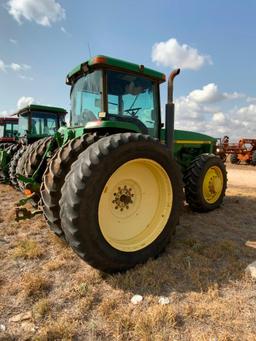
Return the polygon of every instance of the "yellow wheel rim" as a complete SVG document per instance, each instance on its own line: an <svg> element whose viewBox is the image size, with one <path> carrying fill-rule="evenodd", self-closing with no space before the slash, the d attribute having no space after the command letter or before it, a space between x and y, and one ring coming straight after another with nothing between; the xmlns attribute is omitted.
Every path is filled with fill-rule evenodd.
<svg viewBox="0 0 256 341"><path fill-rule="evenodd" d="M221 195L223 188L223 175L221 169L217 166L211 166L207 171L204 178L203 185L203 196L206 202L210 204L214 204L219 198Z"/></svg>
<svg viewBox="0 0 256 341"><path fill-rule="evenodd" d="M132 252L142 249L151 244L162 232L169 218L171 212L173 201L173 192L171 183L169 177L163 167L155 161L148 159L141 158L129 161L118 168L109 179L106 184L100 198L98 210L99 225L102 233L106 241L113 247L121 251Z"/></svg>

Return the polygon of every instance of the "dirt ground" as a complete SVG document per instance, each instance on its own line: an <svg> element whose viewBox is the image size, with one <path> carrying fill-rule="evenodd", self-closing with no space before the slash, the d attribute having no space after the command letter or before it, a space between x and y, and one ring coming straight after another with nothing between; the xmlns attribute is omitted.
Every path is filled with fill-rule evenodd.
<svg viewBox="0 0 256 341"><path fill-rule="evenodd" d="M255 167L246 166L240 166L241 167L243 167L241 169L237 166L229 166L229 174L228 176L229 186L243 188L256 188L256 175L255 177L256 169L253 168ZM243 170L243 172L240 171Z"/></svg>
<svg viewBox="0 0 256 341"><path fill-rule="evenodd" d="M51 233L41 216L17 224L14 220L14 203L21 195L7 185L0 185L0 340L194 340L198 341L202 340L256 340L256 283L245 272L246 265L256 260L256 249L244 245L249 240L256 240L256 167L246 166L228 166L229 185L224 203L218 210L207 214L194 213L185 205L175 239L161 256L123 274L105 275L92 268L77 257L72 250ZM136 305L131 303L131 299L136 293L143 296L142 302ZM162 296L169 298L169 304L161 305L158 300Z"/></svg>

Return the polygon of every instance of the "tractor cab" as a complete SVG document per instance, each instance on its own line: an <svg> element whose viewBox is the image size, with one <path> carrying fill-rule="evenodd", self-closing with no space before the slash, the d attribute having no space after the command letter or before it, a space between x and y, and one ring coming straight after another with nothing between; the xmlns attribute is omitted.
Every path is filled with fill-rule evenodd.
<svg viewBox="0 0 256 341"><path fill-rule="evenodd" d="M72 86L71 91L71 117L70 121L72 128L79 127L85 127L86 130L100 129L114 132L118 130L118 132L123 131L139 132L159 138L160 134L161 122L159 91L159 84L165 81L165 75L161 73L139 65L104 56L96 56L77 67L68 74L66 83Z"/></svg>
<svg viewBox="0 0 256 341"><path fill-rule="evenodd" d="M17 136L18 132L18 118L10 117L6 117L4 118L0 118L0 142L3 143L10 143L15 142L15 137Z"/></svg>
<svg viewBox="0 0 256 341"><path fill-rule="evenodd" d="M29 143L33 142L44 137L53 135L60 127L64 121L66 113L64 109L56 107L52 107L32 104L21 109L16 114L19 118L18 136L21 140L24 139Z"/></svg>

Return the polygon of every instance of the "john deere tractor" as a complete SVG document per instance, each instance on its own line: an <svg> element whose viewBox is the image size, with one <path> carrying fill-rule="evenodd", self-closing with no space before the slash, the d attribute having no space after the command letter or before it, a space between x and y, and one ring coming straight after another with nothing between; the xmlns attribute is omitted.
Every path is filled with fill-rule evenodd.
<svg viewBox="0 0 256 341"><path fill-rule="evenodd" d="M38 105L29 105L16 112L14 115L18 116L19 121L18 132L16 136L17 144L5 150L0 152L0 167L2 176L5 180L9 179L12 184L17 187L18 185L16 174L18 173L23 175L30 176L38 167L47 148L52 143L51 149L53 149L57 140L52 138L52 137L60 127L65 118L66 111L61 108ZM23 190L24 185L22 181L19 181L19 184Z"/></svg>
<svg viewBox="0 0 256 341"><path fill-rule="evenodd" d="M45 217L52 230L59 236L65 239L79 256L93 266L109 273L125 270L160 254L173 236L179 219L184 191L187 202L194 211L204 212L215 209L222 203L225 193L227 180L225 167L221 159L213 154L216 148L216 139L208 136L174 129L173 80L180 70L173 71L168 79L168 101L165 112L165 129L161 120L159 85L165 81L165 75L143 66L104 56L97 56L79 65L68 74L66 83L71 86L71 126L63 129L63 144L51 159L44 174L41 189L42 204Z"/></svg>
<svg viewBox="0 0 256 341"><path fill-rule="evenodd" d="M16 142L16 138L18 131L18 118L10 117L0 117L0 149L4 149L10 146L14 143Z"/></svg>

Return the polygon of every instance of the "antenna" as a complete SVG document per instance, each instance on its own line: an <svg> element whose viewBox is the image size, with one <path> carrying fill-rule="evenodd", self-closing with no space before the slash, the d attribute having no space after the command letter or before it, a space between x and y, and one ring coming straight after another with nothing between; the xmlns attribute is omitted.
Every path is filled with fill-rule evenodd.
<svg viewBox="0 0 256 341"><path fill-rule="evenodd" d="M91 52L90 45L88 41L88 48L90 59L92 57Z"/></svg>

